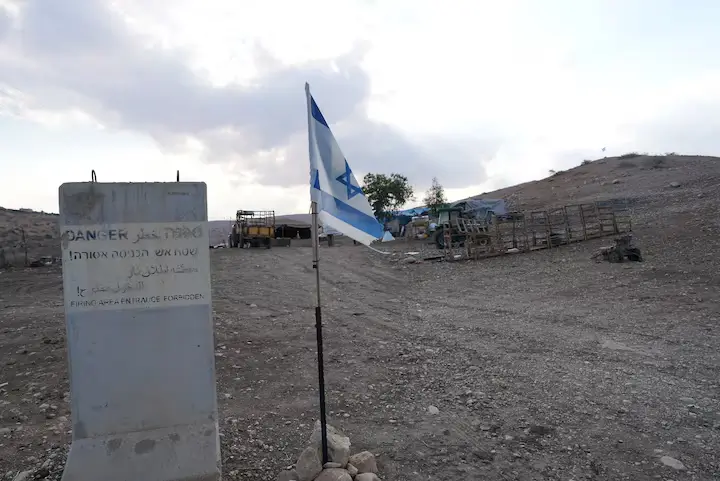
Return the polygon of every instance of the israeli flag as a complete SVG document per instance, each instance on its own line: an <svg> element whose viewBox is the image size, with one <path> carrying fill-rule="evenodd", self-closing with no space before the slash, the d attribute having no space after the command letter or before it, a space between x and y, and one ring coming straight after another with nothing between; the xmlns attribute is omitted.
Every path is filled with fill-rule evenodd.
<svg viewBox="0 0 720 481"><path fill-rule="evenodd" d="M325 226L334 229L351 238L368 246L374 241L383 237L383 227L377 220L371 207L333 135L328 124L310 93L309 84L305 84L308 108L308 125L310 169L311 200L317 203L319 221Z"/></svg>

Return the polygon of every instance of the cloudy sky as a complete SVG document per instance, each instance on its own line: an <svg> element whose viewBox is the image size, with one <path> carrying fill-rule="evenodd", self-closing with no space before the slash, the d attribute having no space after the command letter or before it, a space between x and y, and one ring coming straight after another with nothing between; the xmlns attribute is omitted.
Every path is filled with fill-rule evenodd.
<svg viewBox="0 0 720 481"><path fill-rule="evenodd" d="M229 218L237 208L274 209L279 213L307 212L309 200L306 120L304 84L307 80L358 179L368 172L406 174L421 197L435 175L454 199L545 176L549 169L567 168L589 159L631 151L713 154L720 150L720 3L716 0L395 0L119 0L0 0L0 206L57 211L57 187L64 182L89 180L93 168L101 181L170 181L179 168L182 179L208 182L211 219Z"/></svg>

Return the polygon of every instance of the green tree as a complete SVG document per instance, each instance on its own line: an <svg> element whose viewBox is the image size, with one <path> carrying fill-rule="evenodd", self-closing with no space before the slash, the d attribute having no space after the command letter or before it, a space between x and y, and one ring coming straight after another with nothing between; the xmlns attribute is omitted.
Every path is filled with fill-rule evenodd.
<svg viewBox="0 0 720 481"><path fill-rule="evenodd" d="M446 205L447 201L444 190L444 189L435 176L432 180L432 185L426 192L424 199L424 204L430 211L432 215L437 216L438 210Z"/></svg>
<svg viewBox="0 0 720 481"><path fill-rule="evenodd" d="M367 173L363 179L363 190L377 217L382 217L391 211L396 210L405 204L405 203L414 199L414 191L408 180L405 176L395 173L388 175Z"/></svg>

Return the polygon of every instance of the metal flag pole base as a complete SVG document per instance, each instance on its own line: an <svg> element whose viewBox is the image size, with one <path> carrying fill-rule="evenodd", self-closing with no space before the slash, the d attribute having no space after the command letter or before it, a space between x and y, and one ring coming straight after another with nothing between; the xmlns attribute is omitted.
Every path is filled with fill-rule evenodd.
<svg viewBox="0 0 720 481"><path fill-rule="evenodd" d="M316 288L317 302L315 310L317 345L318 368L319 390L321 433L322 453L323 465L329 461L328 456L327 424L326 413L323 349L322 324L320 285L319 256L318 219L317 203L311 202L313 247L313 266L316 276Z"/></svg>

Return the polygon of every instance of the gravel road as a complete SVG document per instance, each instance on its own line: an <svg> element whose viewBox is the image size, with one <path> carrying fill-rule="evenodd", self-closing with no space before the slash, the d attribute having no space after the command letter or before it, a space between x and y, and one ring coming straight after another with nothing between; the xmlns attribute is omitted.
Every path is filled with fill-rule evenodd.
<svg viewBox="0 0 720 481"><path fill-rule="evenodd" d="M354 452L366 449L376 453L383 480L413 481L424 480L717 479L720 475L720 288L720 273L708 259L719 250L714 243L707 259L698 253L688 257L681 248L695 241L679 232L669 238L641 229L636 233L647 262L619 264L595 263L588 258L603 240L545 251L464 263L402 263L403 252L419 248L400 243L390 247L400 255L382 256L357 245L321 249L329 420L351 437ZM306 443L317 415L314 313L314 283L310 249L293 247L268 250L217 250L212 252L214 307L224 472L227 479L273 480L280 469L293 463ZM36 479L59 480L70 433L60 269L1 271L0 275L0 475L10 479L28 469Z"/></svg>

